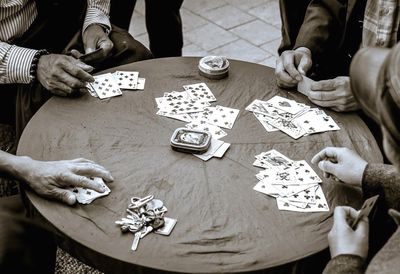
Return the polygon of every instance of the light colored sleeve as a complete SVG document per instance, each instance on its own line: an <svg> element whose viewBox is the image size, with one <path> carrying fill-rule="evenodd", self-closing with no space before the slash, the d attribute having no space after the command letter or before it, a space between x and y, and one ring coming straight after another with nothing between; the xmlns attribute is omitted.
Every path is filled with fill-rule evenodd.
<svg viewBox="0 0 400 274"><path fill-rule="evenodd" d="M30 71L31 65L37 50L20 47L3 42L0 42L0 84L6 84L21 83L26 84L30 82Z"/></svg>
<svg viewBox="0 0 400 274"><path fill-rule="evenodd" d="M82 34L90 24L101 24L106 29L108 34L111 30L111 24L109 18L110 4L110 0L87 0L88 5L84 22L82 30Z"/></svg>

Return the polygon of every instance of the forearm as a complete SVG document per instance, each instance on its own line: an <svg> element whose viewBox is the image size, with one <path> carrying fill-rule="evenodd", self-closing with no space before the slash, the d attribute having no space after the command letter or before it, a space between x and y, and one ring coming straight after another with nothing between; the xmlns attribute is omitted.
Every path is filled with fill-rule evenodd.
<svg viewBox="0 0 400 274"><path fill-rule="evenodd" d="M323 272L323 274L339 274L341 273L346 274L344 273L360 274L364 273L365 270L364 261L361 257L355 255L351 255L343 254L344 255L339 255L331 259L325 268Z"/></svg>
<svg viewBox="0 0 400 274"><path fill-rule="evenodd" d="M381 198L389 208L400 210L400 174L393 165L375 164L369 164L364 171L362 187L363 189L363 193L367 196L375 195L377 194L381 195Z"/></svg>
<svg viewBox="0 0 400 274"><path fill-rule="evenodd" d="M88 5L85 18L84 24L82 29L83 33L89 25L94 24L99 24L103 26L108 32L111 31L111 24L109 18L110 4L110 0L87 0Z"/></svg>
<svg viewBox="0 0 400 274"><path fill-rule="evenodd" d="M20 156L16 156L0 150L0 172L7 174L15 178L23 180L28 176L27 172L29 164L28 163L31 159L28 157Z"/></svg>

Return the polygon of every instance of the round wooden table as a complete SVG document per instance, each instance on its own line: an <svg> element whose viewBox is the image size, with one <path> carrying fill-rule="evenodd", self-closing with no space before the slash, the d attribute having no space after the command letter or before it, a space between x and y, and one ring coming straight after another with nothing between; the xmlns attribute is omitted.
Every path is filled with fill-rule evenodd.
<svg viewBox="0 0 400 274"><path fill-rule="evenodd" d="M306 159L309 164L313 155L326 146L346 146L353 149L369 162L382 162L382 156L374 139L367 127L356 114L341 114L326 110L341 127L341 131L316 134L295 140L281 132L267 133L252 113L243 109L255 99L266 100L277 94L301 102L312 105L301 93L280 90L276 87L273 69L252 63L231 60L230 76L222 80L212 80L199 76L197 66L199 58L182 57L150 60L131 64L111 70L125 70L140 71L140 76L146 78L145 91L125 91L122 96L103 101L86 94L79 98L67 98L53 97L36 114L25 129L18 148L18 155L28 155L39 160L56 160L83 157L94 160L111 171L115 179L114 183L109 185L112 191L109 196L99 199L88 205L67 206L60 203L44 199L28 191L28 198L40 214L77 246L74 253L81 259L101 269L118 273L131 270L138 266L174 272L200 272L205 273L255 271L289 263L327 248L327 234L331 228L333 208L337 205L350 205L358 207L361 203L360 191L325 178L322 187L332 211L323 213L305 213L278 211L275 199L252 190L257 181L255 175L260 169L252 165L255 155L274 148L294 160ZM172 132L186 123L156 115L157 109L154 98L162 96L165 91L181 91L183 85L205 81L217 98L216 104L240 109L240 113L234 126L222 140L233 144L222 159L214 158L205 162L189 154L180 153L172 150L169 143ZM167 216L178 219L178 223L169 237L151 234L142 239L136 252L129 251L134 234L123 234L114 222L124 216L130 196L145 196L151 194L162 200L168 208ZM321 173L316 166L312 166L321 177Z"/></svg>

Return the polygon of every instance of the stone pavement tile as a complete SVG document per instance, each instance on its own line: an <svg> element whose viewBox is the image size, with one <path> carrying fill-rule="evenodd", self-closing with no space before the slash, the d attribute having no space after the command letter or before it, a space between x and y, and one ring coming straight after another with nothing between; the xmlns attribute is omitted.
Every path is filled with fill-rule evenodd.
<svg viewBox="0 0 400 274"><path fill-rule="evenodd" d="M227 1L223 0L185 0L183 3L182 7L184 7L191 11L197 12L202 11L209 10L225 5ZM160 0L163 1L169 1L167 0ZM156 0L151 0L154 1Z"/></svg>
<svg viewBox="0 0 400 274"><path fill-rule="evenodd" d="M133 13L133 15L130 23L129 32L134 37L136 37L147 32L145 21L145 16L139 13L135 10Z"/></svg>
<svg viewBox="0 0 400 274"><path fill-rule="evenodd" d="M229 4L233 5L245 11L262 4L272 1L279 1L277 0L246 0L229 0Z"/></svg>
<svg viewBox="0 0 400 274"><path fill-rule="evenodd" d="M231 31L242 38L257 46L259 46L270 41L275 40L281 37L281 33L279 29L264 22L260 20L256 20L237 27L230 30Z"/></svg>
<svg viewBox="0 0 400 274"><path fill-rule="evenodd" d="M274 68L276 67L276 63L277 57L273 56L271 56L269 57L264 60L258 63L272 68Z"/></svg>
<svg viewBox="0 0 400 274"><path fill-rule="evenodd" d="M271 41L262 45L261 46L262 49L266 51L267 51L273 55L278 57L278 49L281 42L281 38L278 38L278 39Z"/></svg>
<svg viewBox="0 0 400 274"><path fill-rule="evenodd" d="M279 5L278 1L271 1L261 5L253 8L248 11L251 14L268 23L272 25L280 27L281 23L281 21L279 9Z"/></svg>
<svg viewBox="0 0 400 274"><path fill-rule="evenodd" d="M226 5L221 7L206 11L199 12L200 15L225 29L230 29L237 26L256 19L256 18L231 5Z"/></svg>
<svg viewBox="0 0 400 274"><path fill-rule="evenodd" d="M265 51L264 51L257 47L244 40L240 39L216 49L212 50L213 55L220 55L225 56L229 58L240 60L257 63L271 56L271 54Z"/></svg>
<svg viewBox="0 0 400 274"><path fill-rule="evenodd" d="M216 48L238 39L235 35L211 23L205 25L185 33L187 40L195 44L208 51Z"/></svg>
<svg viewBox="0 0 400 274"><path fill-rule="evenodd" d="M210 53L204 50L198 46L194 44L188 44L190 45L185 45L182 50L182 55L185 56L196 56L203 57L209 55L210 55Z"/></svg>
<svg viewBox="0 0 400 274"><path fill-rule="evenodd" d="M195 28L206 24L209 23L208 21L199 16L184 8L181 8L181 12L180 10L182 20L183 30L184 33L191 30Z"/></svg>

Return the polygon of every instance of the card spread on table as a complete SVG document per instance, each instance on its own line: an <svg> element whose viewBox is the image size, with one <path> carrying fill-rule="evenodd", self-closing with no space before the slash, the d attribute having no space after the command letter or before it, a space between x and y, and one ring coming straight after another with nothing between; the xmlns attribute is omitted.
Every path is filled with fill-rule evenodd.
<svg viewBox="0 0 400 274"><path fill-rule="evenodd" d="M95 80L91 85L100 99L104 99L108 98L122 95L122 93L113 77L111 73L95 76L94 77Z"/></svg>
<svg viewBox="0 0 400 274"><path fill-rule="evenodd" d="M331 116L328 115L323 111L317 108L310 108L310 106L285 98L279 96L275 96L267 101L263 101L256 99L245 109L253 113L260 122L267 132L273 132L279 130L285 133L291 137L297 139L303 136L323 132L340 130L340 128Z"/></svg>
<svg viewBox="0 0 400 274"><path fill-rule="evenodd" d="M115 71L113 75L116 80L117 84L120 89L137 89L137 85L139 73L138 72L128 71Z"/></svg>
<svg viewBox="0 0 400 274"><path fill-rule="evenodd" d="M304 212L316 212L329 211L329 207L321 187L322 180L306 161L302 160L298 161L294 161L277 151L273 149L269 151L261 153L255 156L256 160L253 165L265 169L256 174L256 178L260 181L252 188L259 192L276 198L278 208L281 210Z"/></svg>
<svg viewBox="0 0 400 274"><path fill-rule="evenodd" d="M75 194L75 195L78 202L82 204L88 204L95 200L96 199L105 196L107 196L111 191L101 178L100 178L94 177L96 178L88 178L102 185L105 190L105 192L101 193L94 190L80 187L72 187L66 188L71 191Z"/></svg>
<svg viewBox="0 0 400 274"><path fill-rule="evenodd" d="M205 83L199 83L195 84L189 85L184 85L183 88L189 93L192 98L196 98L199 100L203 101L212 102L216 101L216 98L212 92Z"/></svg>
<svg viewBox="0 0 400 274"><path fill-rule="evenodd" d="M239 111L240 110L227 107L220 106L216 106L215 110L214 110L210 113L208 117L208 121L212 124L223 128L232 129L232 128L239 113Z"/></svg>

